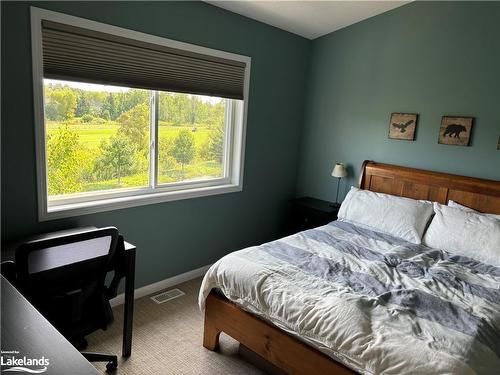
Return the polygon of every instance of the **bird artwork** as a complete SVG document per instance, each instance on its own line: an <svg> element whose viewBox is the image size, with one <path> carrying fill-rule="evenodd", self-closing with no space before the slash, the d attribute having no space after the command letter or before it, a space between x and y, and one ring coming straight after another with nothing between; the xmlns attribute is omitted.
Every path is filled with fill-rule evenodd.
<svg viewBox="0 0 500 375"><path fill-rule="evenodd" d="M414 123L414 120L409 120L409 121L402 123L404 122L392 123L392 125L393 127L399 129L399 130L401 133L405 133L406 132L406 128L413 123Z"/></svg>
<svg viewBox="0 0 500 375"><path fill-rule="evenodd" d="M418 115L409 113L392 113L389 123L389 139L404 140L413 141L415 138L415 134L417 123Z"/></svg>

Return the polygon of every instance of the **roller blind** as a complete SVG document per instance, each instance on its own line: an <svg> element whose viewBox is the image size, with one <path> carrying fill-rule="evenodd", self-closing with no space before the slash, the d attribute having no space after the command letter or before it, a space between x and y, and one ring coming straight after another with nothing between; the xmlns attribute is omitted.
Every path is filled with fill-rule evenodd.
<svg viewBox="0 0 500 375"><path fill-rule="evenodd" d="M237 99L243 99L244 75L246 66L244 62L226 59L165 46L59 23L43 20L42 24L43 58L44 77L53 79L76 80L92 83L101 83L138 88L206 95Z"/></svg>

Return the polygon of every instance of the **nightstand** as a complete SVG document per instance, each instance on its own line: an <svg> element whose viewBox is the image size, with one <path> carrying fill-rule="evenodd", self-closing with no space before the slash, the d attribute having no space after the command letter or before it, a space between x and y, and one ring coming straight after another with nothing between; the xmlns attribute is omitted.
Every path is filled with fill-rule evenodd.
<svg viewBox="0 0 500 375"><path fill-rule="evenodd" d="M335 206L333 202L307 197L303 197L291 200L291 216L289 228L289 232L290 234L328 224L330 222L336 220L339 208L339 206Z"/></svg>

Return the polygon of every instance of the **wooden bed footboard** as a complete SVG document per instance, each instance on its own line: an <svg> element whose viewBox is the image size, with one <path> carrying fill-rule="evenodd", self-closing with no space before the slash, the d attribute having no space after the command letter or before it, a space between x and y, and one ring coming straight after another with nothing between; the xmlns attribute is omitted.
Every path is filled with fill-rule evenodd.
<svg viewBox="0 0 500 375"><path fill-rule="evenodd" d="M313 348L266 322L241 309L233 303L212 291L207 298L206 302L203 345L206 348L213 351L218 349L220 332L223 332L232 337L251 350L279 368L291 374L325 375L326 374L339 375L356 374L353 371Z"/></svg>

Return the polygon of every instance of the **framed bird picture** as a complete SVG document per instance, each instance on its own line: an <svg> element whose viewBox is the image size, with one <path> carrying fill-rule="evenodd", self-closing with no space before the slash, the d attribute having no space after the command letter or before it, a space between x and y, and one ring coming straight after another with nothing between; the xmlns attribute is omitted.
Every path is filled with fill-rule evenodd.
<svg viewBox="0 0 500 375"><path fill-rule="evenodd" d="M471 135L474 119L473 117L463 117L447 116L443 116L441 122L438 143L441 144L461 146L470 146Z"/></svg>
<svg viewBox="0 0 500 375"><path fill-rule="evenodd" d="M389 139L404 140L414 141L418 117L418 114L402 113L392 113L391 116L389 126L389 133L388 135Z"/></svg>

